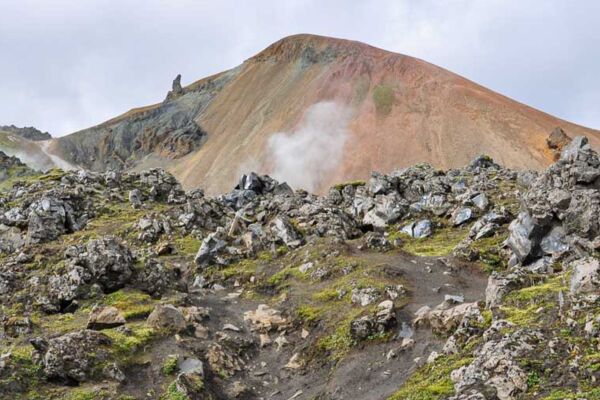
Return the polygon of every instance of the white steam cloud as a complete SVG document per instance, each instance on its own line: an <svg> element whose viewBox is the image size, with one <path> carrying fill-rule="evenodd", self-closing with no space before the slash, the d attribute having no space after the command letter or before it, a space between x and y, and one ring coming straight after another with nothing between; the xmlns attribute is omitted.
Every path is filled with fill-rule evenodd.
<svg viewBox="0 0 600 400"><path fill-rule="evenodd" d="M302 188L312 192L318 189L326 178L342 161L344 146L349 136L348 125L350 118L350 112L348 108L333 102L319 102L308 108L298 128L292 132L280 132L275 134L269 139L268 146L269 155L273 162L273 177L281 181L285 181L295 188Z"/></svg>

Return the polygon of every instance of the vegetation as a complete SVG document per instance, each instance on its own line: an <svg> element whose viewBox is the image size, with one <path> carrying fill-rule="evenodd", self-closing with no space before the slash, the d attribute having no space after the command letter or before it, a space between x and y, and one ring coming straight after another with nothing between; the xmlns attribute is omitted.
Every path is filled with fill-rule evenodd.
<svg viewBox="0 0 600 400"><path fill-rule="evenodd" d="M464 227L444 227L436 229L431 237L416 239L401 233L397 233L398 237L404 241L403 250L415 255L422 256L438 257L439 256L447 256L451 254L454 249L466 236L468 232L468 229Z"/></svg>
<svg viewBox="0 0 600 400"><path fill-rule="evenodd" d="M178 355L170 355L165 358L165 359L163 363L162 370L163 374L167 375L171 375L175 373L177 370L177 368L179 357Z"/></svg>
<svg viewBox="0 0 600 400"><path fill-rule="evenodd" d="M454 370L469 364L473 360L471 356L467 356L463 355L442 356L438 358L432 363L419 368L406 382L401 389L392 395L388 400L434 400L443 399L454 393L454 389L453 384L450 378L450 373Z"/></svg>
<svg viewBox="0 0 600 400"><path fill-rule="evenodd" d="M104 300L105 305L116 307L123 315L126 320L131 320L143 318L149 315L154 308L157 302L147 294L134 289L121 289L106 296Z"/></svg>
<svg viewBox="0 0 600 400"><path fill-rule="evenodd" d="M373 90L373 99L376 109L377 115L384 117L388 115L391 111L395 103L395 97L394 90L390 85L381 84L376 86Z"/></svg>
<svg viewBox="0 0 600 400"><path fill-rule="evenodd" d="M333 186L336 189L342 191L345 187L350 186L357 188L355 187L365 186L366 184L367 183L363 180L354 180L356 181L351 181L337 184Z"/></svg>
<svg viewBox="0 0 600 400"><path fill-rule="evenodd" d="M148 343L155 338L156 333L153 329L148 327L143 323L132 323L127 325L131 330L130 334L116 329L110 329L102 331L112 339L112 348L115 356L124 364L129 364L135 357L136 353L142 349Z"/></svg>

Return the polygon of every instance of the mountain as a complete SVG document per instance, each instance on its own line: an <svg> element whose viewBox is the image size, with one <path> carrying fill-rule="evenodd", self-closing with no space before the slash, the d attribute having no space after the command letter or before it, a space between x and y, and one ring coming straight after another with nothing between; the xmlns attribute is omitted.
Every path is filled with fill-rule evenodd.
<svg viewBox="0 0 600 400"><path fill-rule="evenodd" d="M65 163L58 157L46 153L45 149L49 144L50 135L31 127L23 128L18 128L11 125L9 126L0 126L0 149L5 155L17 157L31 168L38 170L47 170L57 166L66 167Z"/></svg>
<svg viewBox="0 0 600 400"><path fill-rule="evenodd" d="M387 172L419 162L428 162L441 169L463 165L479 154L486 153L507 167L540 169L553 162L554 152L546 145L546 138L553 129L560 126L569 136L586 135L594 147L600 146L600 132L564 121L510 99L439 67L415 58L382 50L359 42L302 34L283 38L237 67L182 87L177 78L165 101L155 105L135 109L99 125L49 142L48 152L74 165L99 171L109 168L141 169L154 166L164 167L175 175L186 188L202 187L210 193L222 192L231 188L241 173L251 169L272 174L295 185L319 192L334 182L367 178L372 170Z"/></svg>

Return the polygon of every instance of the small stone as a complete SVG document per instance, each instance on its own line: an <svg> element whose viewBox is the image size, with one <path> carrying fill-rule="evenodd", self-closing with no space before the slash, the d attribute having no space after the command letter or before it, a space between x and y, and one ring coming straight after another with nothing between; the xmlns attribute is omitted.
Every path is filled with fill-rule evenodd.
<svg viewBox="0 0 600 400"><path fill-rule="evenodd" d="M289 341L287 340L285 336L281 335L276 338L274 342L277 344L277 351L280 351L284 346L289 345Z"/></svg>
<svg viewBox="0 0 600 400"><path fill-rule="evenodd" d="M272 343L272 341L270 337L267 333L263 333L259 335L260 343L260 347L262 348L266 347Z"/></svg>
<svg viewBox="0 0 600 400"><path fill-rule="evenodd" d="M225 324L222 329L224 330L228 330L236 332L240 332L240 328L232 324L228 324L230 323L226 324Z"/></svg>
<svg viewBox="0 0 600 400"><path fill-rule="evenodd" d="M200 324L195 324L194 327L194 337L195 337L199 339L208 339L208 328Z"/></svg>
<svg viewBox="0 0 600 400"><path fill-rule="evenodd" d="M299 267L299 269L301 273L306 273L306 272L314 267L314 263L312 262L308 262L303 264Z"/></svg>
<svg viewBox="0 0 600 400"><path fill-rule="evenodd" d="M164 330L178 332L184 330L187 326L186 321L181 311L172 305L157 305L146 321L149 327Z"/></svg>
<svg viewBox="0 0 600 400"><path fill-rule="evenodd" d="M294 370L298 370L298 369L302 368L303 363L300 359L299 353L294 353L293 355L288 362L284 367L284 368Z"/></svg>
<svg viewBox="0 0 600 400"><path fill-rule="evenodd" d="M432 351L428 358L426 362L429 364L435 362L436 359L440 357L440 355L438 352L434 351Z"/></svg>
<svg viewBox="0 0 600 400"><path fill-rule="evenodd" d="M87 327L89 329L97 330L108 329L123 325L127 322L117 308L111 306L109 307L102 307L94 306L92 309L88 320Z"/></svg>

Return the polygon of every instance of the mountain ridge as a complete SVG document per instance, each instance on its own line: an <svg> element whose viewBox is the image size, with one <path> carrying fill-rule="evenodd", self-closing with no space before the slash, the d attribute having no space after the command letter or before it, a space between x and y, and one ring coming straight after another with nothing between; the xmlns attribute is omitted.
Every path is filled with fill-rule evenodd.
<svg viewBox="0 0 600 400"><path fill-rule="evenodd" d="M600 146L600 132L565 121L511 99L440 67L419 59L381 49L359 42L300 33L284 38L270 45L235 68L198 80L184 87L177 96L153 105L136 108L93 127L53 140L48 147L49 152L75 165L94 170L163 167L180 179L186 188L203 187L210 193L221 193L230 188L240 174L250 169L273 174L276 163L271 146L274 134L283 133L288 136L300 129L312 106L324 102L334 102L352 114L347 124L341 158L335 167L322 172L319 187L308 188L320 192L335 182L367 178L372 170L388 171L420 162L428 162L439 168L449 168L465 164L478 154L487 153L509 167L541 169L553 162L553 152L545 145L548 134L557 127L562 127L570 136L587 135L595 148ZM307 147L293 156L300 157L315 150ZM295 178L282 176L285 181Z"/></svg>

